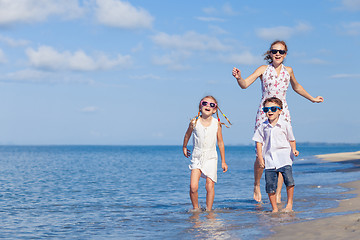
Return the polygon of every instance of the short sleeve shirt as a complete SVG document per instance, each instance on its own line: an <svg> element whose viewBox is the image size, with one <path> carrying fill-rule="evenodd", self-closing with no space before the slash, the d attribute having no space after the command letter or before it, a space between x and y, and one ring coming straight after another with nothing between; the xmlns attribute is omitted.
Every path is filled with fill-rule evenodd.
<svg viewBox="0 0 360 240"><path fill-rule="evenodd" d="M275 126L271 125L268 120L262 123L257 129L252 139L257 142L262 143L262 153L265 163L265 169L275 169L280 168L287 165L292 165L294 157L290 144L290 141L295 141L291 125L287 122L280 118Z"/></svg>

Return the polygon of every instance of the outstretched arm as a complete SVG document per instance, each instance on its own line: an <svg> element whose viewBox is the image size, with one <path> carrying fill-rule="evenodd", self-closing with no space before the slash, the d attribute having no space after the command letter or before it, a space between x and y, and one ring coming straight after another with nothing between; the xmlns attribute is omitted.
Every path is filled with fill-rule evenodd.
<svg viewBox="0 0 360 240"><path fill-rule="evenodd" d="M322 96L312 97L297 81L294 75L294 73L291 67L286 67L290 75L290 79L291 85L294 91L300 95L304 97L312 102L319 103L324 101L323 97Z"/></svg>
<svg viewBox="0 0 360 240"><path fill-rule="evenodd" d="M228 169L228 167L225 160L225 150L224 143L222 135L222 128L220 122L219 125L217 135L217 140L220 153L220 154L222 165L223 172L226 172Z"/></svg>
<svg viewBox="0 0 360 240"><path fill-rule="evenodd" d="M184 156L188 158L191 154L190 150L188 148L187 150L187 145L192 133L193 129L193 121L191 121L187 130L184 137L183 144L183 152Z"/></svg>
<svg viewBox="0 0 360 240"><path fill-rule="evenodd" d="M237 80L237 82L242 89L246 89L248 87L259 77L263 74L266 69L267 66L266 65L262 65L253 72L250 76L245 79L244 80L241 76L241 71L238 69L234 67L232 73L232 74Z"/></svg>

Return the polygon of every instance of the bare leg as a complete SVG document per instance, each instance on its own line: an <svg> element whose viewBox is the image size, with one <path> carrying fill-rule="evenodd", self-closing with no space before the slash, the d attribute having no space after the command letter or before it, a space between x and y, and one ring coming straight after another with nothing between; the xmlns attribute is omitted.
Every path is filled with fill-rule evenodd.
<svg viewBox="0 0 360 240"><path fill-rule="evenodd" d="M257 202L261 202L261 197L262 199L260 187L260 182L263 172L264 169L260 167L258 159L256 157L256 160L254 164L254 193L253 197Z"/></svg>
<svg viewBox="0 0 360 240"><path fill-rule="evenodd" d="M272 209L273 214L274 213L279 211L278 210L276 199L276 193L268 193L269 199L272 206L273 211Z"/></svg>
<svg viewBox="0 0 360 240"><path fill-rule="evenodd" d="M190 197L193 207L193 209L197 209L199 208L198 199L198 187L201 174L201 171L198 169L194 169L191 171L190 184Z"/></svg>
<svg viewBox="0 0 360 240"><path fill-rule="evenodd" d="M207 193L206 198L206 210L211 212L213 204L214 200L215 193L214 188L215 183L209 178L206 178L206 189Z"/></svg>
<svg viewBox="0 0 360 240"><path fill-rule="evenodd" d="M287 187L287 204L285 210L285 212L291 212L293 207L293 200L294 190L294 186L291 186Z"/></svg>
<svg viewBox="0 0 360 240"><path fill-rule="evenodd" d="M282 174L279 174L278 179L276 194L276 199L277 203L281 203L281 191L283 183L284 182Z"/></svg>

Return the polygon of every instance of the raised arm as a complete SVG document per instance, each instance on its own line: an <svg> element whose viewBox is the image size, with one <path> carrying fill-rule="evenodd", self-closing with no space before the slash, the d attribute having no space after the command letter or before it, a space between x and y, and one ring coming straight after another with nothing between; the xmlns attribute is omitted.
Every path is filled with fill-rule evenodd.
<svg viewBox="0 0 360 240"><path fill-rule="evenodd" d="M324 101L323 97L322 96L312 97L297 81L294 75L293 69L290 67L286 67L286 68L290 75L290 79L291 85L294 91L300 95L304 97L312 102L319 103Z"/></svg>
<svg viewBox="0 0 360 240"><path fill-rule="evenodd" d="M234 67L232 73L232 74L237 80L237 82L242 89L246 89L248 87L259 77L265 72L267 66L266 65L262 65L253 72L250 76L245 79L244 80L241 76L241 71L238 69Z"/></svg>

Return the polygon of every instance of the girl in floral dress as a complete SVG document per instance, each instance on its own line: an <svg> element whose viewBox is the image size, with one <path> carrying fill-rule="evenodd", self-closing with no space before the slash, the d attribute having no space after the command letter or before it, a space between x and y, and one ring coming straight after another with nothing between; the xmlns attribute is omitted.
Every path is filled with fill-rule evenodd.
<svg viewBox="0 0 360 240"><path fill-rule="evenodd" d="M312 102L317 103L323 102L323 97L319 96L313 97L298 83L294 75L293 68L282 65L286 57L288 49L285 42L277 40L271 44L270 49L265 54L265 59L270 64L266 65L263 65L258 68L248 77L244 79L242 78L240 69L234 67L232 73L241 88L245 89L251 85L258 78L260 78L262 86L262 98L256 116L255 131L259 125L266 120L266 116L262 109L263 101L267 98L272 97L276 97L283 101L283 105L282 118L291 123L291 119L286 100L286 92L290 82L294 91ZM260 180L263 172L264 166L260 164L257 158L254 164L254 199L261 203ZM277 193L277 201L281 203L281 187L283 182L281 176L279 179Z"/></svg>

